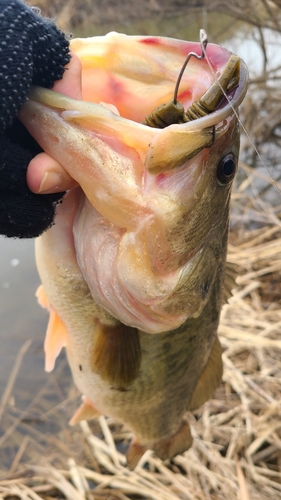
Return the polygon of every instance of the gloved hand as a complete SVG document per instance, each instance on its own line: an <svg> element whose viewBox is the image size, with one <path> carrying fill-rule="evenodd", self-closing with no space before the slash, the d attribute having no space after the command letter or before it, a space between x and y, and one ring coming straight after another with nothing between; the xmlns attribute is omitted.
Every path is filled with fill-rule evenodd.
<svg viewBox="0 0 281 500"><path fill-rule="evenodd" d="M31 159L42 150L16 118L16 114L27 98L28 93L32 84L51 88L55 81L62 78L64 71L64 67L70 60L69 43L62 32L57 29L54 23L41 17L36 9L27 7L21 0L0 0L0 233L10 237L28 238L38 236L52 224L54 217L56 204L62 197L64 193L49 194L41 195L32 193L29 189L26 180L26 170Z"/></svg>

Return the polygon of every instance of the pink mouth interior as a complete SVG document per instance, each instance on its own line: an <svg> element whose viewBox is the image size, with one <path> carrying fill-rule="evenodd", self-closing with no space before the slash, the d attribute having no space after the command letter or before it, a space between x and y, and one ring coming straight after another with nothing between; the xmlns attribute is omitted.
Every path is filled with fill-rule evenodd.
<svg viewBox="0 0 281 500"><path fill-rule="evenodd" d="M138 43L143 46L148 46L146 64L143 75L139 72L138 79L135 74L136 70L132 62L131 73L130 75L130 64L123 73L114 65L109 70L106 65L101 65L99 60L91 59L90 63L82 57L83 75L82 86L83 100L98 103L102 101L112 104L116 107L122 117L138 122L142 122L147 114L151 113L156 107L168 102L173 98L176 81L187 54L191 51L201 55L202 51L199 43L179 42L177 46L162 47L167 43L165 39L157 38L142 38ZM229 52L210 43L207 47L207 56L212 68L212 73L206 59L198 60L194 57L190 59L182 78L178 95L178 100L184 105L185 109L202 96L215 80L215 76L222 70L229 58ZM163 50L167 51L169 59L174 60L174 65L167 68L165 60L165 51L163 57ZM158 78L153 79L155 73ZM148 70L151 64L151 71Z"/></svg>

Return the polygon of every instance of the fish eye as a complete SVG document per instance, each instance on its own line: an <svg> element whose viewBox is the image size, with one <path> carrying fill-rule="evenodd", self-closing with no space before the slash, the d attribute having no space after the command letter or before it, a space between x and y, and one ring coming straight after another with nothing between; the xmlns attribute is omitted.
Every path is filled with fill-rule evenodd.
<svg viewBox="0 0 281 500"><path fill-rule="evenodd" d="M235 175L237 167L237 160L234 154L233 153L229 153L219 162L217 170L217 180L219 185L224 186L229 184L233 179Z"/></svg>

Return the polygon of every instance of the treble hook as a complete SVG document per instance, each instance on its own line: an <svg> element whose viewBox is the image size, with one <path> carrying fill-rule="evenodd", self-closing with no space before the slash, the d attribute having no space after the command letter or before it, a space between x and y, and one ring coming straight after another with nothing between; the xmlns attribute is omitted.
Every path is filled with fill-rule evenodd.
<svg viewBox="0 0 281 500"><path fill-rule="evenodd" d="M189 52L185 61L182 67L177 80L175 88L173 101L176 106L177 103L177 98L179 87L183 74L188 63L191 57L195 57L196 59L201 60L205 57L208 41L207 34L204 29L200 29L200 43L202 51L202 54L199 56L197 53L193 52Z"/></svg>

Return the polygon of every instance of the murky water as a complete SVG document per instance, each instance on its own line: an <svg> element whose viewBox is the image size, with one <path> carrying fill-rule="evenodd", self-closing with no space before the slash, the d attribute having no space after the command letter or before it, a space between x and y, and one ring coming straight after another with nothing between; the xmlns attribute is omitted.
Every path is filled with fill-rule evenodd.
<svg viewBox="0 0 281 500"><path fill-rule="evenodd" d="M43 454L47 448L51 436L55 436L63 429L68 429L68 421L74 409L71 402L77 400L77 392L74 388L64 353L60 357L58 365L51 375L44 372L44 357L43 346L48 316L46 312L39 307L35 298L35 292L39 284L39 278L36 270L34 256L34 240L14 240L1 237L0 242L0 400L0 479L5 477L14 462L17 453L25 439L29 439L22 461L30 462ZM25 351L19 364L19 357L24 347Z"/></svg>
<svg viewBox="0 0 281 500"><path fill-rule="evenodd" d="M42 346L47 317L37 305L34 295L39 282L39 278L36 270L34 258L34 242L30 240L15 240L1 237L0 242L0 338L1 345L0 356L0 395L5 387L16 356L23 343L28 339L32 339L32 343L25 356L20 373L20 380L31 386L31 390L35 389L34 385L38 384L40 379L42 380L43 354Z"/></svg>

